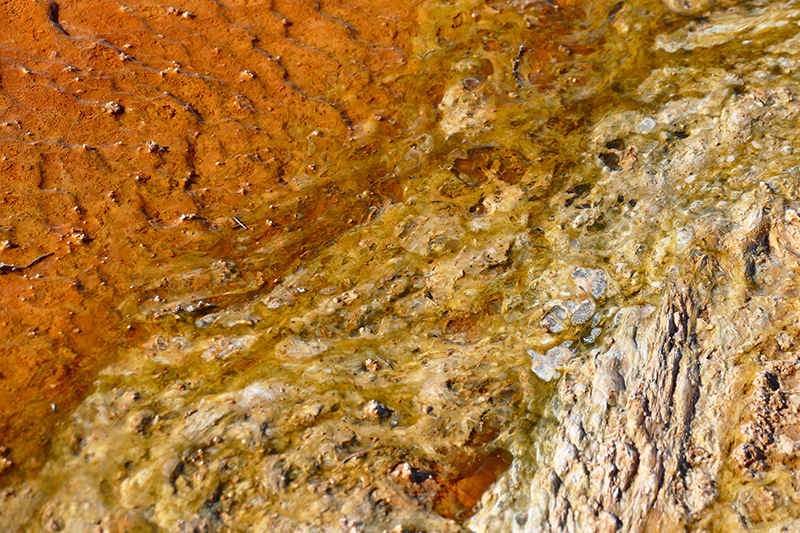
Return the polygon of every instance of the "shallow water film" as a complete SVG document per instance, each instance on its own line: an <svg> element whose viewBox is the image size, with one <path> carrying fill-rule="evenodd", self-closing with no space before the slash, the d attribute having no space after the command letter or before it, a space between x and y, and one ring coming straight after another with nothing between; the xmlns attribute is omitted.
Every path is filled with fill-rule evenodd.
<svg viewBox="0 0 800 533"><path fill-rule="evenodd" d="M169 5L92 0L0 3L0 109L0 531L509 532L800 531L800 156L800 5L793 1L715 2L704 0L563 1L187 1Z"/></svg>

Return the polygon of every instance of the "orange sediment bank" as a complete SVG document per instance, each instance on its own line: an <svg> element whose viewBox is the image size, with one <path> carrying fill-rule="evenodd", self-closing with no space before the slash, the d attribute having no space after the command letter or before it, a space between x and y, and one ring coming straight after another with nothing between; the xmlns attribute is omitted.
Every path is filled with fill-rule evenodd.
<svg viewBox="0 0 800 533"><path fill-rule="evenodd" d="M383 0L337 2L275 1L267 3L188 1L177 7L146 1L129 4L99 0L60 3L13 0L0 5L6 30L0 34L0 227L0 437L6 474L45 451L54 425L87 393L99 370L117 358L120 348L145 341L163 327L141 317L171 305L189 308L244 301L252 291L270 289L302 257L354 225L369 219L382 200L398 201L401 192L394 180L370 188L377 175L353 175L350 183L329 185L317 175L338 164L332 157L351 141L391 127L393 103L402 99L418 4Z"/></svg>

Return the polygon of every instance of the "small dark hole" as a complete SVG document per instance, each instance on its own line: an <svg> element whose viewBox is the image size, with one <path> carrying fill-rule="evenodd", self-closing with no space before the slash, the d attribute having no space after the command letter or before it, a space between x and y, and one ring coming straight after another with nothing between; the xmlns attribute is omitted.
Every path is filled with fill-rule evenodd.
<svg viewBox="0 0 800 533"><path fill-rule="evenodd" d="M619 165L620 158L616 153L607 152L599 155L600 159L607 168L612 171L618 171L622 169Z"/></svg>
<svg viewBox="0 0 800 533"><path fill-rule="evenodd" d="M588 183L582 183L571 188L566 191L569 194L581 197L587 194L591 189L592 185Z"/></svg>
<svg viewBox="0 0 800 533"><path fill-rule="evenodd" d="M487 209L482 200L477 203L471 206L468 210L470 214L474 215L479 216L483 215L487 213Z"/></svg>
<svg viewBox="0 0 800 533"><path fill-rule="evenodd" d="M767 385L772 391L776 391L780 388L780 384L778 378L775 374L771 372L767 372L765 375L765 380Z"/></svg>

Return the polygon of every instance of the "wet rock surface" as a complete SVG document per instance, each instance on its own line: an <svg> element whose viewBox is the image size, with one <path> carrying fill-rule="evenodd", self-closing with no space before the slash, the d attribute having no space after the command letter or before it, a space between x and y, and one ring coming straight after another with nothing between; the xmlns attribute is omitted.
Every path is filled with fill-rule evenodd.
<svg viewBox="0 0 800 533"><path fill-rule="evenodd" d="M511 532L776 531L795 529L800 519L796 468L800 450L800 374L797 285L800 263L800 164L793 148L798 141L797 25L794 2L712 7L703 20L683 18L659 3L615 4L459 3L431 3L421 9L416 68L441 69L447 76L428 79L414 126L392 138L394 147L373 147L378 159L401 153L378 186L398 188L354 227L306 258L279 282L230 305L180 298L142 310L141 316L161 325L101 373L94 392L78 405L54 437L45 466L9 483L0 493L2 531L168 530L173 531L507 531ZM218 280L232 279L251 267L222 261L213 267Z"/></svg>
<svg viewBox="0 0 800 533"><path fill-rule="evenodd" d="M99 370L150 336L155 323L135 324L142 309L204 305L234 305L249 292L272 287L301 255L350 228L367 214L373 198L344 188L333 189L315 177L332 171L330 152L341 150L347 138L364 140L388 126L389 120L378 124L375 114L389 119L403 84L416 14L415 3L279 1L257 6L236 0L222 2L190 1L172 5L149 1L131 3L101 0L66 2L9 0L0 7L6 30L0 36L0 306L4 310L0 326L0 442L10 448L16 464L34 466L57 421L90 391ZM361 180L347 163L349 184L357 188ZM333 201L339 206L335 217L325 209ZM269 255L257 252L268 245Z"/></svg>
<svg viewBox="0 0 800 533"><path fill-rule="evenodd" d="M796 480L791 466L796 449L791 432L799 417L790 398L794 395L798 306L793 296L797 264L780 236L792 232L794 204L797 200L796 162L782 157L794 151L780 149L797 139L788 125L799 112L793 96L799 90L794 79L762 70L777 57L761 56L749 62L739 60L726 69L668 68L654 71L639 89L643 101L662 102L645 129L641 119L628 113L610 116L593 131L599 150L609 150L608 138L621 139L635 161L630 169L613 168L599 155L609 175L625 173L621 182L602 177L586 197L608 207L636 193L634 220L648 225L648 240L625 244L624 240L638 232L607 234L617 282L629 275L629 266L645 249L666 274L658 308L647 306L621 308L605 333L607 347L596 350L560 380L550 423L531 437L552 439L543 458L527 471L505 475L484 499L485 506L471 522L475 531L786 531L798 527ZM775 9L791 16L792 4L759 9L743 8L735 14L712 14L704 30L708 40L683 41L683 30L657 37L658 46L670 50L719 47L743 35L780 40L774 26L756 26ZM676 82L679 92L662 101L656 88ZM698 87L697 82L706 86L699 94L681 98L681 87ZM636 194L638 188L659 188L655 196ZM693 211L703 205L715 205L711 210Z"/></svg>

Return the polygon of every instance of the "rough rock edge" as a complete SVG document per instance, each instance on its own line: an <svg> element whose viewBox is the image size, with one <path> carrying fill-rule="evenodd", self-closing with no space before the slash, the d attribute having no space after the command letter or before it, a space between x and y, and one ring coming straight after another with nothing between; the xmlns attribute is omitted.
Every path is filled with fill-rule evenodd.
<svg viewBox="0 0 800 533"><path fill-rule="evenodd" d="M721 238L732 251L726 264L717 264L701 251L692 252L693 272L682 282L673 282L664 293L660 309L654 315L642 306L623 310L610 348L590 361L571 383L567 376L560 382L557 412L558 428L552 432L552 453L540 464L529 486L513 469L483 498L484 508L470 523L472 531L579 532L605 532L682 531L700 529L710 520L719 520L717 485L727 462L752 477L763 468L763 462L740 460L741 449L754 446L748 439L733 450L726 429L738 423L740 415L730 406L744 401L754 413L756 430L771 433L755 442L754 453L762 458L774 452L773 418L784 425L797 424L797 415L787 423L786 403L782 386L770 363L752 379L753 394L742 399L742 367L737 360L743 353L760 352L769 337L758 316L766 310L769 319L795 317L796 308L770 309L767 297L734 289L721 299L717 285L748 274L747 263L758 243L772 242L768 256L798 258L786 236L797 232L791 210L781 200L765 200L752 208L739 228ZM783 516L762 525L770 531L798 525L793 519ZM699 315L720 317L729 326L714 332L705 320L698 326ZM747 514L733 509L742 530L750 528ZM724 309L735 309L749 300L732 316L722 317ZM517 492L517 503L510 505L506 494ZM782 366L797 367L795 359ZM741 285L745 279L737 279L730 285ZM782 401L766 401L779 394Z"/></svg>

